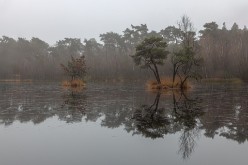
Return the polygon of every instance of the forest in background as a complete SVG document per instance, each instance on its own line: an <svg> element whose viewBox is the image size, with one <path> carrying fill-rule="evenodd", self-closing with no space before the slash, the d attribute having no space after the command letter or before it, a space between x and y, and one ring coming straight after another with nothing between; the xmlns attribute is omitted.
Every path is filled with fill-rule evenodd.
<svg viewBox="0 0 248 165"><path fill-rule="evenodd" d="M4 36L0 38L0 79L21 79L44 80L62 80L65 76L60 64L65 64L73 57L85 56L87 68L87 80L114 80L118 81L129 80L149 79L152 75L152 73L147 74L148 70L141 69L135 65L131 56L135 53L135 49L136 45L142 42L145 38L153 36L156 37L163 37L168 44L168 50L170 54L164 65L158 69L162 77L171 77L172 64L170 55L177 52L178 45L182 43L182 31L180 27L173 26L169 26L158 32L149 30L146 24L142 24L137 26L132 25L124 30L122 34L111 32L100 34L100 42L93 38L82 41L77 38L66 38L55 43L55 45L50 45L38 38L33 38L29 40L22 38L15 39ZM239 78L244 80L248 80L248 31L246 27L240 28L235 22L231 29L227 29L224 22L221 28L214 22L210 22L205 24L198 34L193 30L190 36L194 42L195 51L199 57L203 58L204 62L201 67L201 71L203 78Z"/></svg>

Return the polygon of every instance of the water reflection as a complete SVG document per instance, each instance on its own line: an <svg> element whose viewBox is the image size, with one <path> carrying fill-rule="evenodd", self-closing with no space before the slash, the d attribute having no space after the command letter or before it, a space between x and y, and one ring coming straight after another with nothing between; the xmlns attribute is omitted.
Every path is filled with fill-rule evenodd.
<svg viewBox="0 0 248 165"><path fill-rule="evenodd" d="M195 139L199 137L200 129L199 117L204 114L203 110L201 106L201 100L198 98L190 99L185 93L172 91L173 103L173 111L169 108L159 107L160 98L161 94L160 92L157 93L154 102L150 105L142 105L134 111L133 116L134 124L132 124L135 128L133 129L135 134L140 134L145 137L154 139L157 138L163 138L167 134L173 134L180 131L181 135L179 141L179 149L178 153L182 155L183 159L189 158L189 157L194 150L196 143Z"/></svg>
<svg viewBox="0 0 248 165"><path fill-rule="evenodd" d="M195 139L199 137L200 131L200 126L199 117L203 115L204 113L202 105L202 100L199 98L189 98L185 93L181 92L179 97L177 100L174 92L173 94L173 108L175 117L174 118L174 125L179 125L181 128L181 135L179 141L180 145L179 148L179 152L182 156L184 159L189 158L189 157L194 150L194 149L196 145L196 141Z"/></svg>
<svg viewBox="0 0 248 165"><path fill-rule="evenodd" d="M201 119L201 123L203 124L205 133L205 137L213 138L218 135L229 139L237 141L239 143L245 143L248 139L248 124L247 126L248 118L248 102L247 97L248 99L247 87L237 87L233 88L228 86L221 90L216 91L214 90L212 91L213 95L209 94L205 103L207 105L205 109L208 111Z"/></svg>
<svg viewBox="0 0 248 165"><path fill-rule="evenodd" d="M61 107L57 114L59 119L67 122L68 123L77 122L81 122L83 117L86 115L86 108L87 104L86 100L86 96L83 92L82 89L78 90L68 89L67 93L63 94L62 97L64 101L64 102Z"/></svg>
<svg viewBox="0 0 248 165"><path fill-rule="evenodd" d="M31 121L35 124L43 123L46 119L51 117L55 115L54 107L56 107L56 101L55 103L50 101L46 98L39 99L45 94L45 92L39 91L40 96L35 93L31 92L27 90L23 90L20 86L12 86L6 85L5 87L1 86L0 91L1 91L0 100L0 123L5 125L6 126L13 124L13 122L18 121L22 123L25 123Z"/></svg>
<svg viewBox="0 0 248 165"><path fill-rule="evenodd" d="M140 134L146 137L152 138L152 139L164 137L163 136L168 133L168 127L170 122L168 117L167 117L165 108L163 108L159 107L159 104L161 93L158 92L152 105L142 105L133 112L133 116L132 119L134 120L130 120L130 122L134 122L133 126L136 127L132 130L135 130L133 134Z"/></svg>
<svg viewBox="0 0 248 165"><path fill-rule="evenodd" d="M163 138L167 135L178 133L180 136L178 140L179 144L178 152L184 159L189 158L195 149L197 140L202 134L209 138L213 138L219 136L236 141L241 144L248 140L248 109L247 111L248 103L247 99L248 95L245 91L248 87L226 87L223 89L220 87L208 87L186 93L172 91L169 93L149 93L137 88L127 86L107 87L102 87L97 85L84 90L75 91L69 90L64 90L55 85L14 85L0 84L0 124L8 126L17 121L21 123L31 122L37 124L44 122L47 119L55 116L60 120L70 123L86 121L99 121L102 127L123 129L127 132L135 136L141 136L152 139Z"/></svg>

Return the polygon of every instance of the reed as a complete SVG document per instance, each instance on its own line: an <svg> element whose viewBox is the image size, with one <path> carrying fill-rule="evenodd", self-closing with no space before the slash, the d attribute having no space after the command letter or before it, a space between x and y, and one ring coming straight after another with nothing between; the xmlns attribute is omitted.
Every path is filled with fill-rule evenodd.
<svg viewBox="0 0 248 165"><path fill-rule="evenodd" d="M207 78L209 79L205 79L201 80L204 82L211 83L223 83L238 84L242 84L245 82L241 79L237 78L227 78L229 79L223 78Z"/></svg>
<svg viewBox="0 0 248 165"><path fill-rule="evenodd" d="M146 84L147 88L150 90L162 90L160 89L164 90L175 89L179 89L186 90L192 87L188 81L183 84L183 86L181 86L181 82L180 79L176 78L174 82L174 86L173 83L173 82L172 78L164 78L162 79L161 80L161 84L158 84L157 81L153 80L149 80Z"/></svg>
<svg viewBox="0 0 248 165"><path fill-rule="evenodd" d="M64 87L73 87L71 88L84 87L86 85L84 81L83 80L75 79L76 80L68 81L63 81L62 84Z"/></svg>

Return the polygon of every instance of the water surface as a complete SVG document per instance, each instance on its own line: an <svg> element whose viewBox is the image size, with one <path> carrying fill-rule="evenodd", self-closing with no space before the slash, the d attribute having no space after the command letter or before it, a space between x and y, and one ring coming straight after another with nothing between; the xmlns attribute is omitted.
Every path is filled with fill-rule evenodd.
<svg viewBox="0 0 248 165"><path fill-rule="evenodd" d="M222 85L214 85L198 86L187 92L183 93L176 91L172 91L160 93L145 90L144 85L137 84L89 84L86 89L78 90L63 89L58 83L34 83L30 84L0 83L0 146L0 164L7 165L39 165L50 164L54 165L83 164L97 164L108 165L112 164L125 165L130 164L143 165L147 164L194 165L207 165L211 164L226 165L231 165L235 164L246 165L248 160L247 156L248 144L248 86Z"/></svg>

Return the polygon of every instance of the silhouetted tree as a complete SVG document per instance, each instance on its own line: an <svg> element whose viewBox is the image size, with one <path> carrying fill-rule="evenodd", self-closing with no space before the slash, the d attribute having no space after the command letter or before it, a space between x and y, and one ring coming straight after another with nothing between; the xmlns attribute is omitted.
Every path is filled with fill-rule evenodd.
<svg viewBox="0 0 248 165"><path fill-rule="evenodd" d="M136 65L141 67L142 68L148 68L153 72L158 84L161 84L160 76L159 73L157 64L158 65L162 65L164 64L164 60L167 58L168 52L169 51L166 51L167 44L164 40L163 42L163 38L157 37L150 37L152 38L147 38L141 43L136 47L136 53L132 56Z"/></svg>
<svg viewBox="0 0 248 165"><path fill-rule="evenodd" d="M172 59L173 69L173 87L174 85L175 78L176 74L179 77L180 81L180 88L183 89L185 84L189 78L197 79L201 78L201 75L199 74L199 70L196 68L201 66L202 59L196 56L195 38L195 34L192 22L190 21L189 17L185 16L183 16L178 24L181 32L181 38L182 42L180 46L178 51L173 53Z"/></svg>
<svg viewBox="0 0 248 165"><path fill-rule="evenodd" d="M200 67L202 63L202 59L201 58L197 58L195 53L191 47L184 47L178 52L174 54L174 61L173 65L176 65L176 68L174 73L173 74L173 81L174 79L174 74L176 73L180 80L180 88L183 89L185 84L189 78L195 79L197 80L201 78L201 73L200 75L198 67ZM173 83L174 85L174 82Z"/></svg>

